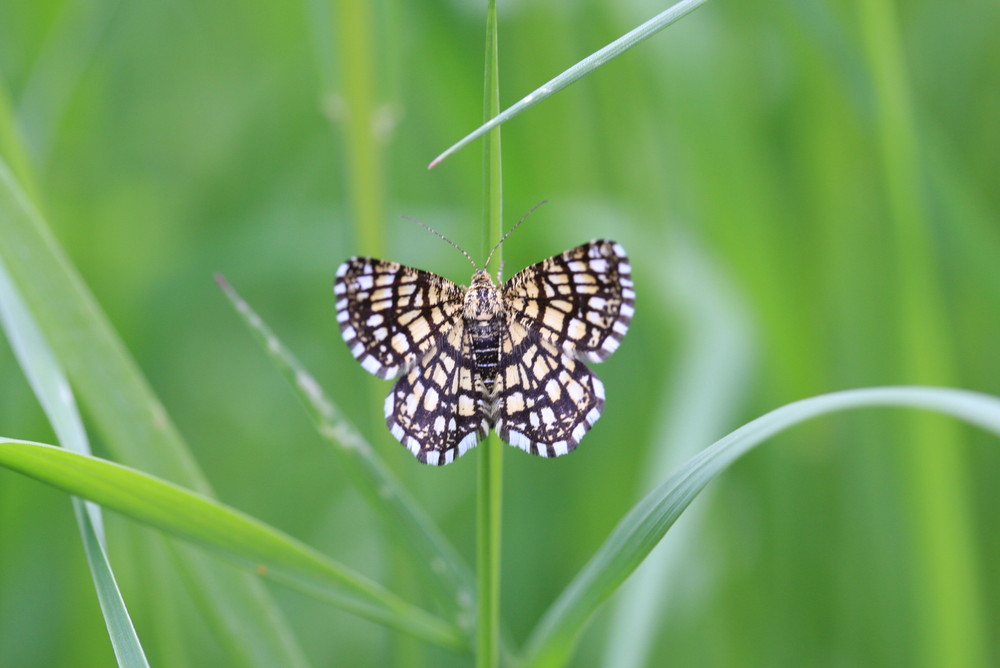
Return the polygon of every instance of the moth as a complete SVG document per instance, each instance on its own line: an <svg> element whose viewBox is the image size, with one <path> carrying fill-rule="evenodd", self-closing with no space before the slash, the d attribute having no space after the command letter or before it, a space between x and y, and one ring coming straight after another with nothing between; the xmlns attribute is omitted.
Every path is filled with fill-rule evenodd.
<svg viewBox="0 0 1000 668"><path fill-rule="evenodd" d="M352 257L338 268L334 285L337 321L349 350L367 371L383 379L398 379L384 402L384 413L390 432L424 464L447 465L476 445L492 428L508 444L547 458L571 453L604 411L605 387L584 362L604 362L618 347L632 322L635 295L630 263L622 246L611 240L594 240L524 269L499 286L486 271L477 268L468 287L458 285L436 274L376 258Z"/></svg>

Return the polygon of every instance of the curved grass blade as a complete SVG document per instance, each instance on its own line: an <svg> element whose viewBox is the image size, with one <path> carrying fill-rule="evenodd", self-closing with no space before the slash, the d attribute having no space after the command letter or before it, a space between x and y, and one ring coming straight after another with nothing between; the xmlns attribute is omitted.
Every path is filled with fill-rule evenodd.
<svg viewBox="0 0 1000 668"><path fill-rule="evenodd" d="M189 541L221 550L254 566L257 574L293 585L305 592L331 601L346 610L413 635L428 642L454 649L466 648L465 636L455 627L400 599L377 584L326 557L307 545L239 511L165 481L127 467L94 457L68 452L50 445L0 438L0 464L68 492L88 498L101 505Z"/></svg>
<svg viewBox="0 0 1000 668"><path fill-rule="evenodd" d="M89 444L69 384L37 326L10 280L4 265L0 261L0 320L18 360L63 447L79 454L90 454ZM101 512L98 506L74 497L72 502L94 586L116 658L119 665L140 668L149 665L106 555Z"/></svg>
<svg viewBox="0 0 1000 668"><path fill-rule="evenodd" d="M470 629L474 618L472 573L459 554L406 489L388 469L368 442L343 415L314 378L285 347L261 318L221 275L216 280L241 317L265 348L307 408L320 434L331 443L356 487L382 519L391 536L401 538L412 551L415 563L434 564L432 568L417 568L432 580L429 587L455 616L460 625Z"/></svg>
<svg viewBox="0 0 1000 668"><path fill-rule="evenodd" d="M736 289L708 254L684 234L676 231L665 244L662 238L649 238L643 247L667 253L657 264L655 280L664 288L659 296L664 310L677 322L680 332L679 365L656 413L659 417L652 433L661 434L654 448L646 455L639 489L645 493L697 453L698 446L720 436L722 425L731 424L738 409L748 396L750 369L757 354L757 334ZM637 668L653 664L651 653L661 629L668 627L682 613L671 594L682 591L692 578L680 567L689 561L704 539L701 529L707 507L704 499L692 508L672 527L671 540L661 542L614 597L614 610L606 635L603 664L623 668ZM641 258L633 257L635 267Z"/></svg>
<svg viewBox="0 0 1000 668"><path fill-rule="evenodd" d="M555 666L565 664L572 650L576 637L593 612L632 572L657 544L688 505L713 478L758 444L794 425L812 418L847 409L891 406L917 408L946 414L1000 435L1000 398L964 390L927 387L875 387L837 392L790 403L748 423L702 451L652 491L624 517L595 555L542 617L527 643L524 663L528 666Z"/></svg>
<svg viewBox="0 0 1000 668"><path fill-rule="evenodd" d="M13 282L73 386L80 402L85 405L109 448L120 459L208 494L211 488L185 444L91 294L55 240L38 211L0 157L0 256ZM174 562L197 585L208 589L223 581L231 595L205 598L201 611L223 645L236 651L240 661L248 665L305 665L305 657L284 617L260 582L246 574L237 575L198 550L182 545L175 551L184 557Z"/></svg>
<svg viewBox="0 0 1000 668"><path fill-rule="evenodd" d="M708 0L682 0L571 67L547 82L470 133L437 157L428 165L428 169L432 169L445 159L479 137L553 94L564 88L670 25L706 2Z"/></svg>

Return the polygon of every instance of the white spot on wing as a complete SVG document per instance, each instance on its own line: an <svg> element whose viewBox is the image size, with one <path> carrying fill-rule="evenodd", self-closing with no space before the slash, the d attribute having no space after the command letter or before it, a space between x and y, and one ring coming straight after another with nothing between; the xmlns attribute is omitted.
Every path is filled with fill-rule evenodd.
<svg viewBox="0 0 1000 668"><path fill-rule="evenodd" d="M605 399L605 392L603 384L597 376L592 376L592 381L594 394L598 399L603 400Z"/></svg>
<svg viewBox="0 0 1000 668"><path fill-rule="evenodd" d="M464 454L477 443L477 434L473 432L464 437L458 445L458 450L459 456Z"/></svg>
<svg viewBox="0 0 1000 668"><path fill-rule="evenodd" d="M528 437L522 433L515 431L510 431L508 435L508 441L510 445L517 447L530 453L532 449L532 443Z"/></svg>
<svg viewBox="0 0 1000 668"><path fill-rule="evenodd" d="M378 374L382 367L381 363L375 358L368 354L361 362L362 366L372 374Z"/></svg>
<svg viewBox="0 0 1000 668"><path fill-rule="evenodd" d="M592 427L600 417L601 411L597 407L593 407L588 414L585 419Z"/></svg>

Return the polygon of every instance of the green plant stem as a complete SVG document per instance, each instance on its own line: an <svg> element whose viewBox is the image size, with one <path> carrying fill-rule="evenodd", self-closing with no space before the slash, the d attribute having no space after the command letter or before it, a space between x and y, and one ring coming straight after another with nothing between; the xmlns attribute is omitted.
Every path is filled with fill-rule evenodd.
<svg viewBox="0 0 1000 668"><path fill-rule="evenodd" d="M375 71L371 5L366 2L342 1L336 0L332 3L334 22L333 29L340 80L340 96L343 103L342 135L345 146L351 213L359 249L363 254L380 257L384 246L381 203L383 198L381 151L375 132L373 120L376 114Z"/></svg>
<svg viewBox="0 0 1000 668"><path fill-rule="evenodd" d="M500 568L503 445L495 433L487 438L478 459L477 538L477 600L476 665L481 668L491 668L499 664ZM502 174L500 129L489 132L484 150L484 253L488 253L500 240L502 231ZM499 96L496 11L495 0L488 0L485 69L484 117L488 119L499 111ZM486 270L495 275L494 268L502 265L500 248Z"/></svg>

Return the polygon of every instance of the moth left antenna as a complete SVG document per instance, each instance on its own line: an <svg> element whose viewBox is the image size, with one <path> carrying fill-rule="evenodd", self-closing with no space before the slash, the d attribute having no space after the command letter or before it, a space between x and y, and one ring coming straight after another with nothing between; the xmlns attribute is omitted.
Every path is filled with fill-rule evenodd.
<svg viewBox="0 0 1000 668"><path fill-rule="evenodd" d="M534 211L547 202L547 200L543 200L534 206L516 223L505 233L490 252L484 265L484 266L488 267L494 253L499 249L502 244Z"/></svg>
<svg viewBox="0 0 1000 668"><path fill-rule="evenodd" d="M470 255L461 247L430 226L416 219L409 216L403 215L401 217L419 225L443 240L461 252L470 262L478 272L478 266Z"/></svg>

